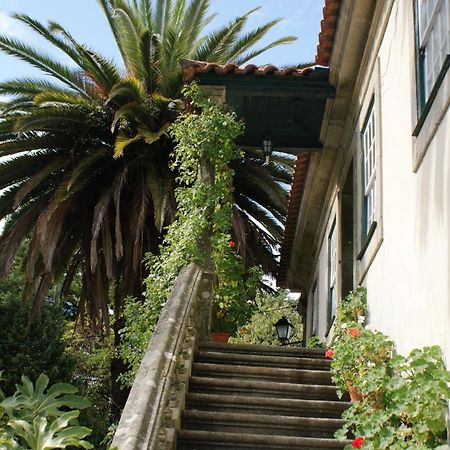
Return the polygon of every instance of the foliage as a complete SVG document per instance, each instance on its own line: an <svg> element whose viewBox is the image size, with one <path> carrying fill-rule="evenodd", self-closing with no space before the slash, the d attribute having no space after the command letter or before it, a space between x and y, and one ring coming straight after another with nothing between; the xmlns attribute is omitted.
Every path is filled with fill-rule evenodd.
<svg viewBox="0 0 450 450"><path fill-rule="evenodd" d="M169 227L159 256L148 254L146 258L149 275L146 280L146 298L142 305L130 300L125 307L126 326L123 336L124 342L121 348L121 355L131 366L133 371L127 375L127 382L131 381L133 373L137 369L158 319L161 308L168 297L175 280L180 270L191 262L207 263L211 245L211 256L216 269L218 284L216 294L220 296L224 308L229 308L231 304L240 302L245 296L244 269L239 257L230 246L231 237L230 233L232 209L232 198L231 194L233 173L228 164L230 160L240 155L240 151L234 143L235 139L243 130L243 124L236 119L235 114L226 110L211 100L205 97L195 84L185 88L184 93L191 109L180 115L168 131L176 142L172 164L179 171L178 181L183 187L177 189L176 196L178 205L177 220ZM205 180L200 174L206 164L214 175L214 181Z"/></svg>
<svg viewBox="0 0 450 450"><path fill-rule="evenodd" d="M373 450L391 449L396 450L416 450L446 448L446 416L447 402L450 397L450 373L445 369L440 348L436 346L413 350L408 357L393 356L394 344L388 337L363 325L360 315L365 315L365 290L359 288L338 305L337 318L337 327L333 348L328 351L333 360L331 365L332 379L337 384L339 395L352 385L363 399L354 403L343 415L345 422L344 427L335 434L338 439L356 438L346 449L355 447Z"/></svg>
<svg viewBox="0 0 450 450"><path fill-rule="evenodd" d="M318 336L314 335L310 337L307 342L306 345L307 348L325 348L326 345Z"/></svg>
<svg viewBox="0 0 450 450"><path fill-rule="evenodd" d="M9 99L0 105L0 176L2 180L0 199L0 219L7 219L0 241L0 273L7 274L21 242L27 238L25 294L36 291L34 312L37 316L49 288L56 280L63 279L62 290L66 292L77 273L81 273L80 311L86 313L100 325L108 326L110 315L110 290L114 288L114 310L117 320L120 316L122 302L126 296L140 297L145 271L142 262L145 252L157 253L163 238L163 228L172 222L177 205L174 196L177 174L168 167L173 144L167 133L167 128L177 115L182 82L180 60L187 59L242 63L271 48L295 40L290 36L282 37L261 47L256 46L280 20L273 20L253 30L243 31L254 9L214 32L204 33L214 16L208 14L210 0L156 0L99 0L100 5L109 24L121 57L119 66L89 46L76 40L69 31L54 21L44 24L24 14L16 14L15 18L65 55L61 60L15 38L0 35L0 50L37 68L44 76L40 78L20 78L0 82L0 93ZM274 156L272 164L264 167L261 152L249 151L246 157L234 160L236 177L234 233L247 262L259 261L273 271L276 261L269 250L280 241L287 196L283 185L291 183L292 161L285 155Z"/></svg>
<svg viewBox="0 0 450 450"><path fill-rule="evenodd" d="M364 436L365 442L363 448L370 450L390 449L395 450L406 449L410 450L433 449L437 448L446 449L446 416L447 402L450 397L450 375L443 364L441 350L436 346L420 349L414 349L407 358L400 356L394 357L390 363L390 376L386 381L383 376L384 388L381 404L374 405L369 396L354 404L344 414L345 425L337 434L338 438L345 439L349 432L355 436ZM375 378L373 374L367 378ZM378 389L378 383L374 384Z"/></svg>
<svg viewBox="0 0 450 450"><path fill-rule="evenodd" d="M384 334L366 329L355 323L353 323L341 330L333 345L334 354L331 366L332 368L332 378L337 387L340 397L347 389L347 383L351 383L358 391L362 395L376 395L383 385L387 374L387 364L392 355L393 349L393 342L388 339Z"/></svg>
<svg viewBox="0 0 450 450"><path fill-rule="evenodd" d="M339 302L335 324L336 334L347 327L347 324L356 322L359 323L364 323L367 309L366 289L362 287L359 287L351 292Z"/></svg>
<svg viewBox="0 0 450 450"><path fill-rule="evenodd" d="M1 398L0 409L0 448L24 450L28 448L35 450L45 450L49 449L73 447L89 449L94 447L82 438L90 434L91 430L78 425L76 420L79 414L79 409L86 408L89 404L85 399L76 395L77 389L72 385L63 383L55 384L48 389L49 378L45 375L41 374L37 380L35 387L27 376L22 376L22 384L17 384L17 390L12 397Z"/></svg>
<svg viewBox="0 0 450 450"><path fill-rule="evenodd" d="M261 283L262 273L259 267L250 268L246 273L240 257L230 252L228 258L224 255L216 254L214 260L220 262L217 268L223 272L219 275L221 282L215 287L212 312L212 331L225 331L235 336L239 329L250 319L253 312L257 306L254 298ZM226 268L227 271L222 270Z"/></svg>
<svg viewBox="0 0 450 450"><path fill-rule="evenodd" d="M15 384L20 381L22 373L32 378L36 378L42 372L46 372L52 383L70 379L74 361L65 352L65 346L64 335L66 322L62 309L59 305L47 300L43 306L40 320L28 324L31 307L30 302L23 302L16 297L17 293L14 288L8 290L9 284L3 283L0 292L1 299L0 304L0 367L8 370L4 374L3 389L7 395L13 395Z"/></svg>
<svg viewBox="0 0 450 450"><path fill-rule="evenodd" d="M296 310L297 305L297 301L290 298L287 291L281 290L274 294L258 293L256 297L256 309L248 322L238 330L238 335L230 340L234 343L240 343L274 345L280 345L274 325L282 316L286 316L293 324L294 330L290 340L296 342L303 340L303 327L300 316Z"/></svg>
<svg viewBox="0 0 450 450"><path fill-rule="evenodd" d="M69 322L66 328L65 339L67 343L66 354L73 362L74 368L71 383L75 385L83 396L88 399L91 405L80 412L80 421L93 430L90 439L96 449L107 448L100 443L108 432L111 421L111 383L110 368L113 351L112 335L101 336L88 327L84 328L78 326L73 322Z"/></svg>

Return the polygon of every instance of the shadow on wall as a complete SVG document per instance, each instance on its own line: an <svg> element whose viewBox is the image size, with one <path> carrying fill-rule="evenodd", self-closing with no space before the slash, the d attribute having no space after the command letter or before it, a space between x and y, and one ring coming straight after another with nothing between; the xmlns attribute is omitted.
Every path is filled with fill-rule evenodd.
<svg viewBox="0 0 450 450"><path fill-rule="evenodd" d="M450 118L448 110L431 143L417 172L417 180L415 226L415 243L423 256L430 250L430 246L437 246L442 245L442 249L438 251L443 255L442 259L445 265L443 269L447 275L447 293L450 292L450 142L449 138ZM447 313L450 321L450 302L447 302ZM444 237L444 242L436 242L440 237ZM435 264L441 264L437 260Z"/></svg>

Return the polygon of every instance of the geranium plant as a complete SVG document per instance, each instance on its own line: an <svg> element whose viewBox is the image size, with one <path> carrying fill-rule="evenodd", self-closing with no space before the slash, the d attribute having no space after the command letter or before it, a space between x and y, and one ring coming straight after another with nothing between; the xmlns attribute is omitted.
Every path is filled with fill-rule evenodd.
<svg viewBox="0 0 450 450"><path fill-rule="evenodd" d="M364 328L360 324L354 323L342 329L335 341L333 347L334 354L332 360L332 378L338 389L339 395L348 390L349 385L353 387L358 391L360 395L366 396L379 397L379 391L383 388L383 382L387 374L387 363L391 357L394 347L393 342L387 338L384 334ZM371 378L369 374L376 373L376 377ZM378 401L375 397L372 401Z"/></svg>
<svg viewBox="0 0 450 450"><path fill-rule="evenodd" d="M372 383L374 390L382 383L384 384L383 394L376 405L368 397L354 404L343 415L345 426L335 434L338 439L345 439L351 436L358 436L365 443L360 447L369 450L380 450L385 449L398 450L447 449L446 414L447 402L450 397L450 374L445 368L439 346L413 350L408 357L396 356L389 363L389 376L387 380L384 375L374 383L377 376L376 372L367 372L363 379L369 387Z"/></svg>
<svg viewBox="0 0 450 450"><path fill-rule="evenodd" d="M366 288L360 287L352 291L344 298L340 301L337 310L335 325L335 333L338 334L342 328L346 328L347 325L354 322L362 324L365 322L367 309Z"/></svg>
<svg viewBox="0 0 450 450"><path fill-rule="evenodd" d="M382 333L364 326L366 313L365 289L360 288L353 292L338 305L335 338L332 347L326 351L326 356L332 359L331 369L332 377L338 388L339 395L348 390L356 389L359 399L342 415L346 425L335 434L338 439L353 439L344 449L360 448L371 450L380 450L384 449L401 450L447 449L446 413L450 396L450 373L446 370L439 347L435 346L413 351L408 357L394 356L394 343Z"/></svg>

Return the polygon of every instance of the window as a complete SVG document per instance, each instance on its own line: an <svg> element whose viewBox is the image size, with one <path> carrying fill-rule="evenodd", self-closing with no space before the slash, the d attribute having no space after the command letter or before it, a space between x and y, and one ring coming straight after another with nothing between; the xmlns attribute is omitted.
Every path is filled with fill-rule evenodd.
<svg viewBox="0 0 450 450"><path fill-rule="evenodd" d="M316 279L312 293L312 330L311 335L318 335L319 313L319 306L318 301L319 303L318 290L318 283L317 279Z"/></svg>
<svg viewBox="0 0 450 450"><path fill-rule="evenodd" d="M380 61L378 57L374 69L367 81L367 88L361 94L359 99L361 104L352 142L354 146L355 155L354 173L355 181L354 186L356 190L355 194L354 211L356 217L353 250L356 262L353 267L352 281L356 284L362 283L383 242L383 226L382 139L382 111L381 80Z"/></svg>
<svg viewBox="0 0 450 450"><path fill-rule="evenodd" d="M331 325L332 320L336 313L337 302L336 287L337 270L336 239L336 223L334 223L331 229L328 239L328 275L329 273L328 282L328 324Z"/></svg>
<svg viewBox="0 0 450 450"><path fill-rule="evenodd" d="M363 171L363 224L362 229L364 239L368 235L375 221L376 215L376 130L374 101L372 100L361 134Z"/></svg>
<svg viewBox="0 0 450 450"><path fill-rule="evenodd" d="M419 71L420 111L424 109L425 104L429 98L438 79L447 57L450 53L450 0L416 0L416 14L417 40L419 52Z"/></svg>

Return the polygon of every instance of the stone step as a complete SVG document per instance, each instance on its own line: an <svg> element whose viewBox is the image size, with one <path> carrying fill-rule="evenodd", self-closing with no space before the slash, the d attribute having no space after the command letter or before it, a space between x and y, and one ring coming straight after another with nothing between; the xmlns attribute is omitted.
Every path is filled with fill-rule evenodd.
<svg viewBox="0 0 450 450"><path fill-rule="evenodd" d="M266 381L261 381L249 379L215 378L192 376L189 381L189 391L198 393L228 394L242 394L246 396L261 396L266 397L289 398L339 401L337 396L335 387L330 385L302 384L284 382ZM348 396L342 399L348 401Z"/></svg>
<svg viewBox="0 0 450 450"><path fill-rule="evenodd" d="M287 356L302 357L324 359L325 349L298 347L276 346L245 344L233 344L209 342L202 342L198 346L199 350L206 350L231 353L241 353L247 355Z"/></svg>
<svg viewBox="0 0 450 450"><path fill-rule="evenodd" d="M295 449L320 450L325 449L343 449L350 441L342 442L332 439L280 436L260 435L222 432L185 430L178 431L178 450L223 450L246 449L263 449L267 450L288 449L292 450Z"/></svg>
<svg viewBox="0 0 450 450"><path fill-rule="evenodd" d="M186 396L186 410L215 411L237 413L247 413L260 415L278 415L300 417L320 417L340 419L343 411L351 405L347 402L341 401L292 399L269 397L256 397L240 395L222 395L198 393L189 392Z"/></svg>
<svg viewBox="0 0 450 450"><path fill-rule="evenodd" d="M188 410L183 413L183 429L190 429L208 431L218 431L248 434L263 434L285 436L326 438L332 439L336 430L343 426L343 420L326 418L317 418L271 415L266 414L262 415L251 414L210 411Z"/></svg>
<svg viewBox="0 0 450 450"><path fill-rule="evenodd" d="M271 367L286 368L292 368L314 370L329 370L330 366L330 360L320 358L302 357L291 355L286 356L274 355L251 354L235 352L219 351L211 349L207 350L198 350L195 358L197 362L216 363Z"/></svg>
<svg viewBox="0 0 450 450"><path fill-rule="evenodd" d="M309 384L332 385L330 371L320 370L294 369L288 368L263 367L228 364L215 364L194 362L193 367L193 375L198 376L216 377L247 378L257 379L263 381L272 381Z"/></svg>

